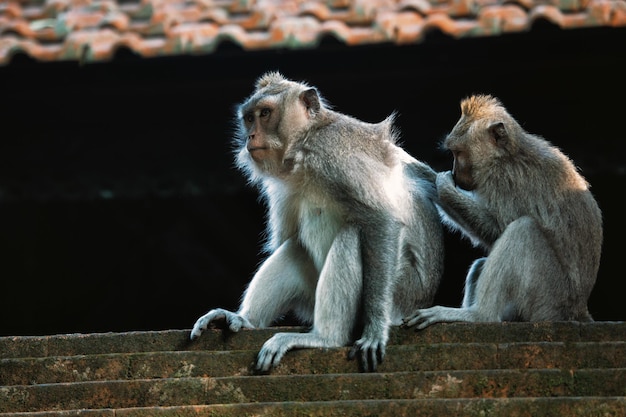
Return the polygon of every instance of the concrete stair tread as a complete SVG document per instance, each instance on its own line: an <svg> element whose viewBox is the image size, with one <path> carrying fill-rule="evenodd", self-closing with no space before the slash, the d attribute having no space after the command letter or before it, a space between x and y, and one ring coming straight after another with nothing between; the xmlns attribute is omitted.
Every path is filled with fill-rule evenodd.
<svg viewBox="0 0 626 417"><path fill-rule="evenodd" d="M300 327L247 330L234 335L211 329L197 341L188 341L189 330L15 337L0 338L0 416L148 416L287 416L296 415L395 416L400 415L433 416L445 415L534 416L562 415L573 416L626 416L626 326L623 322L601 323L507 323L438 325L421 332L397 328L392 330L385 360L377 373L358 373L358 363L346 359L349 348L305 349L291 351L269 375L256 375L252 368L258 350L267 339L279 331L305 331Z"/></svg>
<svg viewBox="0 0 626 417"><path fill-rule="evenodd" d="M384 399L533 397L544 396L614 396L624 394L624 382L626 378L626 368L616 369L590 369L568 370L552 369L530 370L509 370L398 372L391 373L270 376L213 378L207 377L99 381L13 386L7 390L5 401L0 400L0 404L10 405L10 410L0 408L0 412L7 411L42 411L50 409L96 409L159 406L179 406L191 404L227 404L288 401L299 402Z"/></svg>
<svg viewBox="0 0 626 417"><path fill-rule="evenodd" d="M291 402L287 401L255 403L199 405L193 405L166 407L137 407L118 409L86 410L82 409L19 413L0 413L1 417L71 417L78 416L101 417L199 417L204 416L219 417L249 417L270 416L275 417L298 416L326 416L363 417L367 416L394 417L409 415L416 417L453 415L459 417L489 416L494 417L549 417L556 416L579 417L604 416L623 416L626 412L626 397L538 397L516 398L471 398L391 400L361 400L306 402Z"/></svg>
<svg viewBox="0 0 626 417"><path fill-rule="evenodd" d="M231 375L255 375L253 368L257 350L242 350L238 351L194 351L122 353L35 358L12 358L0 360L0 385L23 385L60 382L75 382L89 380L105 380L203 376L220 377ZM379 372L394 372L411 371L475 369L558 368L566 369L583 368L618 368L626 364L626 342L613 341L609 342L566 342L462 343L442 343L414 345L389 345L385 360L379 367ZM278 367L270 373L279 375L349 373L358 371L358 363L346 359L349 348L332 348L328 349L305 349L289 352Z"/></svg>
<svg viewBox="0 0 626 417"><path fill-rule="evenodd" d="M216 329L207 330L200 338L194 341L189 340L189 330L172 330L137 332L28 336L0 337L0 358L67 356L83 354L168 351L191 350L238 350L259 349L265 340L278 332L297 332L306 330L300 327L275 327L266 329L243 330L235 334ZM407 344L411 345L416 344L482 342L500 343L513 342L567 341L626 341L626 322L598 322L590 323L568 322L542 322L538 323L451 323L439 324L418 332L408 329L393 328L391 332L389 344L394 345Z"/></svg>

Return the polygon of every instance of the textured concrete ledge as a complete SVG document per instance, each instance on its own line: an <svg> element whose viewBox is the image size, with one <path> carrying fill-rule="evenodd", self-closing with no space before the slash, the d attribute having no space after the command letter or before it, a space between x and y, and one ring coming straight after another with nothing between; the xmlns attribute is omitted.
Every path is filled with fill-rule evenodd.
<svg viewBox="0 0 626 417"><path fill-rule="evenodd" d="M39 413L19 413L0 414L4 417L72 417L77 416L100 417L253 417L269 416L276 417L301 416L329 416L362 417L370 416L385 417L411 416L418 417L442 416L473 417L478 416L501 417L552 417L556 416L579 417L611 416L620 417L626 415L626 399L622 397L575 398L569 397L547 398L458 399L394 400L335 401L303 403L292 402L203 405L175 407L153 407L120 409L55 411Z"/></svg>
<svg viewBox="0 0 626 417"><path fill-rule="evenodd" d="M533 369L529 370L482 370L377 373L373 374L340 374L210 378L176 378L122 381L85 382L70 384L47 384L12 387L8 393L0 393L0 412L33 412L64 409L94 409L146 407L168 407L192 404L237 404L286 401L297 402L348 401L376 399L381 400L403 400L444 398L573 397L599 396L608 397L624 395L624 382L626 378L626 369L586 369L580 370Z"/></svg>
<svg viewBox="0 0 626 417"><path fill-rule="evenodd" d="M173 352L131 353L94 355L63 356L42 358L12 358L0 360L0 385L26 385L94 381L195 377L256 376L252 368L257 350L240 351ZM438 343L426 345L411 345L389 346L385 360L379 367L379 372L427 371L440 370L539 369L620 368L626 366L626 342L587 342L485 343ZM271 375L358 373L358 363L347 359L348 348L331 349L306 349L289 352L278 367L271 371Z"/></svg>
<svg viewBox="0 0 626 417"><path fill-rule="evenodd" d="M255 350L260 348L264 341L276 333L288 331L295 332L307 330L297 327L277 327L267 329L245 330L234 334L215 329L207 331L196 341L189 341L189 330L175 330L117 333L77 334L61 335L0 337L0 358L64 356L132 352L149 352L190 350L194 351L211 350ZM519 342L556 341L570 342L583 341L626 341L626 322L599 322L589 323L567 322L541 323L491 323L469 324L464 323L440 324L418 332L408 329L394 328L390 335L390 345L410 345L415 344L485 342L498 343Z"/></svg>
<svg viewBox="0 0 626 417"><path fill-rule="evenodd" d="M257 351L265 340L278 331L305 331L301 328L275 328L228 334L212 329L196 341L189 342L189 330L19 337L0 337L0 417L95 416L287 416L298 415L391 416L404 415L427 416L622 416L626 415L626 323L595 323L518 323L437 325L420 332L403 329L393 329L385 360L377 373L358 373L358 364L347 359L348 348L304 349L290 352L270 375L256 375L251 368Z"/></svg>

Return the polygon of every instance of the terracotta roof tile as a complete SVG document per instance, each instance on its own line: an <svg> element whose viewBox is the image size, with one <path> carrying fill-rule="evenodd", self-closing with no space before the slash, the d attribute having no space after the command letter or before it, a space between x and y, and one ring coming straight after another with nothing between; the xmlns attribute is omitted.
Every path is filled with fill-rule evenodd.
<svg viewBox="0 0 626 417"><path fill-rule="evenodd" d="M21 52L41 61L76 60L87 62L110 59L118 48L126 47L142 57L195 53L211 53L221 42L230 41L247 50L282 48L314 48L323 37L329 35L348 45L384 43L413 43L422 41L427 31L438 30L452 37L489 36L529 30L536 19L543 19L565 29L596 26L626 26L626 0L234 0L0 0L0 65L9 62L13 54Z"/></svg>

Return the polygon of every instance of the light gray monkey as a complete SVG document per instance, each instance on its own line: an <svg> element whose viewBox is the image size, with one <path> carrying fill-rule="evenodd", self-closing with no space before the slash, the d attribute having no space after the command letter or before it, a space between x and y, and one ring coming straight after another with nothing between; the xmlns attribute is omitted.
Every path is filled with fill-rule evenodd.
<svg viewBox="0 0 626 417"><path fill-rule="evenodd" d="M603 233L601 213L585 179L580 175L570 159L544 139L524 131L496 98L479 94L461 102L462 117L442 144L454 155L453 172L439 173L436 181L441 207L450 226L461 231L476 245L487 249L488 257L476 260L467 274L462 308L435 307L419 310L405 321L405 326L424 328L434 323L459 321L478 322L516 320L527 321L592 320L587 308L587 302L595 282L599 266Z"/></svg>
<svg viewBox="0 0 626 417"><path fill-rule="evenodd" d="M269 255L252 278L237 313L215 308L198 319L191 332L191 339L197 338L213 321L224 321L231 331L269 326L278 318L292 310L304 323L313 325L308 333L278 333L265 342L257 357L256 370L265 371L277 365L287 351L294 348L339 347L355 342L348 357L356 357L364 370L374 371L384 356L390 324L399 325L404 317L419 308L431 305L442 274L443 264L443 229L434 202L436 173L425 164L414 159L397 145L391 117L378 124L370 124L330 110L315 88L285 79L280 73L270 72L257 79L256 90L238 108L238 131L234 139L237 165L260 190L268 207L267 248Z"/></svg>

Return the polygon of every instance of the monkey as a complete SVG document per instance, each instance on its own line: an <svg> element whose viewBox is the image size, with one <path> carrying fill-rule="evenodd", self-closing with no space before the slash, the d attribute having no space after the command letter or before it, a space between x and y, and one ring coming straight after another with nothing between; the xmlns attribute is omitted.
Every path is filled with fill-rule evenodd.
<svg viewBox="0 0 626 417"><path fill-rule="evenodd" d="M475 261L467 274L461 308L438 306L418 310L404 321L404 326L422 329L439 322L562 321L594 321L587 308L588 299L595 283L599 266L603 236L601 211L585 180L568 156L542 137L526 132L508 112L498 99L489 95L474 95L461 101L461 117L442 143L443 148L451 151L454 160L452 171L437 173L436 184L444 222L470 239L473 244L484 249L488 255Z"/></svg>
<svg viewBox="0 0 626 417"><path fill-rule="evenodd" d="M403 318L417 308L432 305L443 271L443 228L434 202L436 173L426 163L416 160L400 147L393 114L380 123L367 123L333 110L314 86L288 79L278 72L268 72L257 79L254 92L238 107L233 143L236 165L259 191L267 210L265 251L269 254L259 267L245 290L237 313L216 308L197 319L190 336L193 341L211 324L222 325L234 333L243 328L262 328L270 326L289 312L310 330L305 333L279 332L265 342L258 354L254 368L258 372L266 372L277 366L288 350L299 348L324 348L349 346L348 359L356 359L362 371L374 371L383 360L390 326L401 324Z"/></svg>

